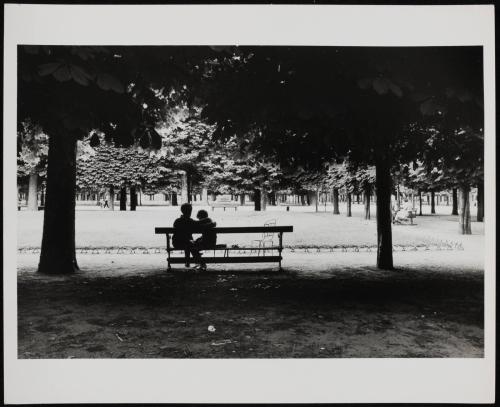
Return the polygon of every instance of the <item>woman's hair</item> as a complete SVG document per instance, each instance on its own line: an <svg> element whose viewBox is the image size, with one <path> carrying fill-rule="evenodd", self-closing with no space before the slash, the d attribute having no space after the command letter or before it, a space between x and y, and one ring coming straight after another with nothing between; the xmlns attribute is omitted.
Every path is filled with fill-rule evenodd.
<svg viewBox="0 0 500 407"><path fill-rule="evenodd" d="M202 209L203 210L199 210L197 214L197 218L200 219L208 218L208 214L207 211Z"/></svg>

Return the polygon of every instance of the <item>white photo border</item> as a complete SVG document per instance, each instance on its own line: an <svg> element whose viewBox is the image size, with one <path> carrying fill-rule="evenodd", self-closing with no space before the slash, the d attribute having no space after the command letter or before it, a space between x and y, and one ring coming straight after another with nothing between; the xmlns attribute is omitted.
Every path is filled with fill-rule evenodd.
<svg viewBox="0 0 500 407"><path fill-rule="evenodd" d="M17 359L17 258L16 199L4 200L4 365L5 403L84 403L113 402L118 403L185 402L197 403L220 402L286 402L299 403L344 402L416 402L486 403L494 401L495 347L495 238L495 52L494 7L486 5L436 6L242 5L30 5L6 4L4 11L4 197L16 197L16 154L17 44L77 45L272 45L405 46L481 45L484 51L485 143L485 252L485 357L476 359L242 359L220 360L139 359L123 360L31 360Z"/></svg>

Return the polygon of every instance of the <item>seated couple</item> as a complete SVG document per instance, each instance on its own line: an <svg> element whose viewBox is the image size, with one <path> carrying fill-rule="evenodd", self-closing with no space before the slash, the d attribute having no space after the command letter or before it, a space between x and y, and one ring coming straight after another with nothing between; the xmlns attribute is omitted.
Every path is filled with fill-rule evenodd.
<svg viewBox="0 0 500 407"><path fill-rule="evenodd" d="M199 210L197 214L198 221L191 219L192 209L192 204L186 203L181 205L181 216L175 220L173 227L175 228L172 240L175 249L182 249L191 253L199 269L206 270L206 265L202 259L200 250L212 248L216 245L216 233L214 229L216 225L208 216L207 210ZM197 239L193 240L192 234L194 230L199 230L202 236Z"/></svg>

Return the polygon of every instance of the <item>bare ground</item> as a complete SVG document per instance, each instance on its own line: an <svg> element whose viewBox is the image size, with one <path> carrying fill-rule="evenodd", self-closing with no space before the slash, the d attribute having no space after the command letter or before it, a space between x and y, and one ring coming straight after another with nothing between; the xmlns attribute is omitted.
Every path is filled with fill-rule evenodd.
<svg viewBox="0 0 500 407"><path fill-rule="evenodd" d="M182 267L169 273L165 271L164 256L129 255L125 256L80 256L82 272L71 276L46 276L35 274L37 255L21 255L18 273L18 358L312 358L385 357L483 357L483 275L481 262L464 252L450 252L395 253L396 271L381 271L373 267L374 253L346 253L311 255L285 253L285 272L274 271L270 267L214 266L207 272L187 271Z"/></svg>

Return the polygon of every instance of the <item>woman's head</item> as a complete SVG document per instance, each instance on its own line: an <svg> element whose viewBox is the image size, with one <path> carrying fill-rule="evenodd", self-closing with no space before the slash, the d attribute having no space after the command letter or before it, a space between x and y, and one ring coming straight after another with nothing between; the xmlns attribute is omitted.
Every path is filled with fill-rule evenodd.
<svg viewBox="0 0 500 407"><path fill-rule="evenodd" d="M203 210L199 210L197 214L197 218L199 219L203 219L208 218L208 214L207 211L202 209Z"/></svg>

